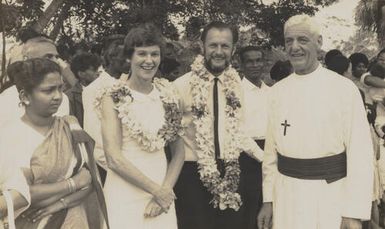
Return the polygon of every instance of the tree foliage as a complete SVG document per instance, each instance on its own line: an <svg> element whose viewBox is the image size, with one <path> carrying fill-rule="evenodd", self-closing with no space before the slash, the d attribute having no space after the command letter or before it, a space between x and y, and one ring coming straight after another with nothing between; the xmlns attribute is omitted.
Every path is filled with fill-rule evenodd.
<svg viewBox="0 0 385 229"><path fill-rule="evenodd" d="M155 23L161 30L175 49L174 53L180 64L174 76L179 75L189 70L189 65L196 54L200 52L200 44L198 40L201 31L208 22L215 20L227 22L242 28L239 45L259 45L267 47L283 45L283 24L291 16L302 13L312 15L321 7L327 6L339 0L276 0L272 3L266 5L263 0L130 0L113 0L109 1L101 0L0 0L0 31L7 36L12 36L22 38L19 31L31 31L25 27L31 27L38 33L42 32L50 36L64 50L74 50L75 44L81 41L87 44L101 44L105 37L115 34L126 34L133 27L141 23L148 22ZM0 91L5 88L7 82L4 69L6 60L5 51L5 36L3 36L2 71L0 78ZM24 32L24 40L29 34Z"/></svg>
<svg viewBox="0 0 385 229"><path fill-rule="evenodd" d="M221 20L232 23L238 26L254 27L264 32L270 45L279 45L283 44L282 35L282 29L284 21L291 16L300 13L312 15L317 11L317 6L325 6L337 1L335 0L280 0L270 4L266 4L261 0L242 0L236 1L228 0L122 0L106 1L102 0L65 0L65 7L58 7L49 24L45 29L47 34L51 34L55 39L65 43L70 43L82 39L90 42L99 41L104 37L111 34L126 34L129 29L142 22L152 22L158 25L169 40L177 40L182 36L191 39L196 39L202 27L211 20ZM5 20L7 35L15 35L23 23L36 21L48 12L43 11L44 0L15 0L17 2L5 3L6 11ZM185 31L180 35L181 29Z"/></svg>
<svg viewBox="0 0 385 229"><path fill-rule="evenodd" d="M376 32L378 41L381 47L385 47L385 1L381 0L361 0L356 8L355 19L357 23L361 28L363 30Z"/></svg>

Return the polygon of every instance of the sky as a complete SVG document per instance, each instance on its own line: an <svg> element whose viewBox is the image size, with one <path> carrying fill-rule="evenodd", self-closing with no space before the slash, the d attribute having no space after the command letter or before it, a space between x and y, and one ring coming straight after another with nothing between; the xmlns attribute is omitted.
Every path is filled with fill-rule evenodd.
<svg viewBox="0 0 385 229"><path fill-rule="evenodd" d="M358 28L355 25L354 14L355 8L358 4L359 0L340 0L339 2L327 7L321 9L316 13L315 17L317 21L321 24L321 29L323 37L323 50L329 50L334 48L341 43L341 40L347 40L354 35Z"/></svg>

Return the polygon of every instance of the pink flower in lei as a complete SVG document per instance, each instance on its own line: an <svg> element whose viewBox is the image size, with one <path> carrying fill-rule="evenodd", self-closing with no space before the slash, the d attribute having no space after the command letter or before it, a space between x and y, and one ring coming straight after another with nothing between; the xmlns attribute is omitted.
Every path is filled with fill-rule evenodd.
<svg viewBox="0 0 385 229"><path fill-rule="evenodd" d="M192 106L193 120L196 130L196 137L198 164L200 177L204 185L213 195L212 203L214 207L218 207L222 210L231 208L237 211L243 203L237 190L239 185L240 173L240 168L238 159L241 151L242 136L239 131L240 125L240 115L239 108L241 107L239 85L239 74L231 67L225 70L223 80L223 89L226 99L225 114L225 130L224 149L221 150L221 154L225 167L225 173L223 179L217 168L217 164L215 160L214 145L213 139L214 133L212 132L213 118L207 106L207 98L209 98L210 86L210 74L204 66L204 60L203 56L198 56L192 65L192 74L190 83L193 99Z"/></svg>

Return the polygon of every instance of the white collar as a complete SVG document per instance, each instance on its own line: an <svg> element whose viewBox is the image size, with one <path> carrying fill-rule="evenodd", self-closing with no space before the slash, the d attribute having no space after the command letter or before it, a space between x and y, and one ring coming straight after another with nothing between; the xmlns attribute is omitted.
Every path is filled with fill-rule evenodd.
<svg viewBox="0 0 385 229"><path fill-rule="evenodd" d="M269 88L261 79L261 87L258 87L255 85L249 80L245 77L243 77L242 82L244 86L245 89L250 90L264 90L268 88Z"/></svg>

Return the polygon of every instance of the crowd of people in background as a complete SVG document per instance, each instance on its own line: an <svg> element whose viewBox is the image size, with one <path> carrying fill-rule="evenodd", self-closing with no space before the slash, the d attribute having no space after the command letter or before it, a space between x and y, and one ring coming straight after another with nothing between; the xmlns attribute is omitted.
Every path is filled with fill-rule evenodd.
<svg viewBox="0 0 385 229"><path fill-rule="evenodd" d="M80 43L70 51L58 46L45 35L26 30L18 46L10 50L7 71L10 83L0 96L0 228L126 228L233 229L272 228L306 229L319 228L358 228L362 220L364 228L385 228L385 48L374 59L362 53L343 53L338 49L329 50L321 61L317 58L322 44L321 33L312 19L301 14L288 20L284 29L285 45L288 59L275 61L270 70L269 79L265 81L266 50L254 45L236 48L238 34L235 28L223 22L212 22L204 28L201 36L202 52L191 65L191 71L183 74L177 71L181 63L165 54L170 45L153 24L145 24L131 30L125 35L118 34L107 37L99 49L91 48L87 43ZM234 58L239 59L239 69L232 68L231 63ZM312 173L328 171L337 177ZM322 163L316 172L308 168ZM372 202L365 203L368 191ZM371 206L369 215L366 207Z"/></svg>

